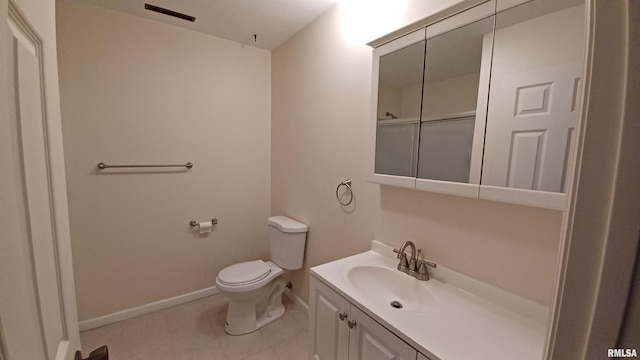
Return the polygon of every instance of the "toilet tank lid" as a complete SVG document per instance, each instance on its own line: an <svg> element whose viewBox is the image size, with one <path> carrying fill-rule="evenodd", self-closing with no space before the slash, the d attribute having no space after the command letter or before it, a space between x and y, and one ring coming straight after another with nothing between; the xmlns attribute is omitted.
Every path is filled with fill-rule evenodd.
<svg viewBox="0 0 640 360"><path fill-rule="evenodd" d="M268 219L268 224L277 228L281 231L287 233L299 233L308 231L308 227L307 225L290 218L286 216L273 216Z"/></svg>

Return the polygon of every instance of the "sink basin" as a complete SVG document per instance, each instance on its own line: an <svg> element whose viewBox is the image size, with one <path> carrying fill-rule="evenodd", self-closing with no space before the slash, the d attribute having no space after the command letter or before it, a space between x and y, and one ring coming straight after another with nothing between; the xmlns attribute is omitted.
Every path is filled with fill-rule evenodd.
<svg viewBox="0 0 640 360"><path fill-rule="evenodd" d="M396 309L400 311L418 311L425 304L433 301L433 296L422 282L400 271L381 266L370 266L357 266L349 269L346 275L347 281L352 285L354 289L362 294L364 298L380 306Z"/></svg>

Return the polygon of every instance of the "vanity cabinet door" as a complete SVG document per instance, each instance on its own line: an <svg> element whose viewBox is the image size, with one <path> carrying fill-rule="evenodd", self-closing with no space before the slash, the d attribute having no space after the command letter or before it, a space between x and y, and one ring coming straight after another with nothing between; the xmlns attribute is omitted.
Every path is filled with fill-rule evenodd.
<svg viewBox="0 0 640 360"><path fill-rule="evenodd" d="M349 360L412 360L416 359L417 351L403 341L352 304L351 308L349 328L351 327L350 341L349 346Z"/></svg>
<svg viewBox="0 0 640 360"><path fill-rule="evenodd" d="M417 351L355 306L337 292L313 276L310 276L310 292L309 329L310 341L309 360L415 360L417 356Z"/></svg>
<svg viewBox="0 0 640 360"><path fill-rule="evenodd" d="M347 324L350 308L350 304L346 299L313 276L310 276L310 309L309 318L310 352L310 359L315 360L348 360L349 330Z"/></svg>

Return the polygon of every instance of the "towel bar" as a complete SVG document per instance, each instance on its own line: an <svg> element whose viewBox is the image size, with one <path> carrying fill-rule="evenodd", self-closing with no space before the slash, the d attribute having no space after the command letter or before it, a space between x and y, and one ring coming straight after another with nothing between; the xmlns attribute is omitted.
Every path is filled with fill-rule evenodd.
<svg viewBox="0 0 640 360"><path fill-rule="evenodd" d="M97 167L101 170L109 168L144 168L167 167L184 167L189 169L193 167L193 163L192 162L188 162L185 164L171 164L141 165L109 165L103 162L99 162L101 163L98 163Z"/></svg>

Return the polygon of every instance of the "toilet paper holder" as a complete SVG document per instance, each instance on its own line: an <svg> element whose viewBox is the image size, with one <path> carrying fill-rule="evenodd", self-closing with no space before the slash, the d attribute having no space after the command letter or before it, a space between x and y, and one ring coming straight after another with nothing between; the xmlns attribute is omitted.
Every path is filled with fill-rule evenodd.
<svg viewBox="0 0 640 360"><path fill-rule="evenodd" d="M189 223L190 226L193 227L199 227L199 223L197 221L193 220L192 219ZM215 218L214 217L211 221L212 225L214 225L218 224L218 220Z"/></svg>

